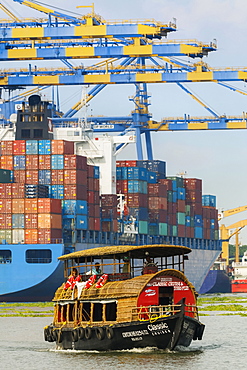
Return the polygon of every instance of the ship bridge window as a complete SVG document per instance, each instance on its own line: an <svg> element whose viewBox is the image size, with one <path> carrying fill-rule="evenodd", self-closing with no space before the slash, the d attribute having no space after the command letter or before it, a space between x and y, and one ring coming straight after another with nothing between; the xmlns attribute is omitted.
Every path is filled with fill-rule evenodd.
<svg viewBox="0 0 247 370"><path fill-rule="evenodd" d="M34 129L34 138L42 138L43 136L43 129Z"/></svg>
<svg viewBox="0 0 247 370"><path fill-rule="evenodd" d="M105 305L105 311L106 321L116 321L117 315L117 303L115 302L110 302Z"/></svg>
<svg viewBox="0 0 247 370"><path fill-rule="evenodd" d="M93 308L93 321L100 322L98 321L103 321L103 304L99 303L94 303Z"/></svg>
<svg viewBox="0 0 247 370"><path fill-rule="evenodd" d="M52 261L52 251L49 249L30 249L26 251L26 262L29 263L51 263Z"/></svg>
<svg viewBox="0 0 247 370"><path fill-rule="evenodd" d="M0 264L8 264L12 262L12 254L10 250L0 250Z"/></svg>
<svg viewBox="0 0 247 370"><path fill-rule="evenodd" d="M21 132L21 138L26 139L30 138L31 136L31 130L29 129L22 129Z"/></svg>

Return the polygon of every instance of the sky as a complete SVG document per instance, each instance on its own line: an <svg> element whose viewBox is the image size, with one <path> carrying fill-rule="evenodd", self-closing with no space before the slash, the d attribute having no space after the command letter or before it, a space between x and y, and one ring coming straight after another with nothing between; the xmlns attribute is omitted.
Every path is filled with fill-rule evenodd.
<svg viewBox="0 0 247 370"><path fill-rule="evenodd" d="M107 20L138 19L153 19L167 23L176 17L177 31L168 35L168 39L186 40L195 39L205 42L210 42L216 39L218 48L202 60L212 67L247 67L247 57L246 40L247 26L246 22L247 0L207 0L207 2L196 0L94 0L95 12ZM212 194L217 196L217 209L230 209L247 204L247 130L230 130L222 131L158 132L152 134L153 149L155 159L167 161L167 176L173 176L186 170L188 177L203 179L203 194ZM177 86L170 84L149 84L148 90L151 96L149 108L154 120L160 121L163 117L175 117L187 114L194 116L209 116L208 112L199 105ZM236 93L214 83L189 83L185 85L190 89L219 114L236 115L238 116L247 111L247 96ZM133 85L123 86L118 85L105 88L90 104L88 109L91 115L128 115L134 107L128 98L135 93ZM86 13L85 9L76 9L77 6L92 4L83 0L44 0L51 7L58 7L82 14ZM67 88L61 89L61 107L64 112L81 98L81 87L73 87L68 97ZM12 12L21 17L43 17L42 14L10 0L0 1L9 8ZM224 219L225 225L230 225L242 219L247 219L247 211ZM136 159L135 147L129 147L121 153L120 159ZM247 244L247 227L241 232L240 239L241 244ZM232 85L247 92L246 82L239 82ZM6 63L0 63L0 68L7 68ZM2 12L0 18L6 17Z"/></svg>

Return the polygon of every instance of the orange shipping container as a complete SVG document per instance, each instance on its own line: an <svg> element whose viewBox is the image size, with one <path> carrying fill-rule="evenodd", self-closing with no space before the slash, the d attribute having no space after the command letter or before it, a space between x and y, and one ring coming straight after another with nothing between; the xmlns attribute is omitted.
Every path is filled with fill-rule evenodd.
<svg viewBox="0 0 247 370"><path fill-rule="evenodd" d="M25 243L28 244L37 244L38 242L38 230L30 229L25 229Z"/></svg>
<svg viewBox="0 0 247 370"><path fill-rule="evenodd" d="M0 213L11 213L12 203L11 199L0 199Z"/></svg>
<svg viewBox="0 0 247 370"><path fill-rule="evenodd" d="M69 185L75 185L73 184L82 185L87 185L87 172L82 170L64 170L64 184ZM89 190L93 190L93 179L91 179L92 181L92 187L90 188L88 187Z"/></svg>
<svg viewBox="0 0 247 370"><path fill-rule="evenodd" d="M26 183L26 171L24 170L15 170L13 171L14 173L14 182L17 183L24 183L22 184Z"/></svg>
<svg viewBox="0 0 247 370"><path fill-rule="evenodd" d="M0 160L0 165L1 169L13 170L13 156L9 155L1 155Z"/></svg>
<svg viewBox="0 0 247 370"><path fill-rule="evenodd" d="M24 217L25 221L25 229L37 229L38 227L38 215L33 213L34 214L30 213L26 213Z"/></svg>
<svg viewBox="0 0 247 370"><path fill-rule="evenodd" d="M23 201L25 201L25 207L24 212L27 213L37 213L38 211L38 205L37 198L31 199L27 199L27 198Z"/></svg>
<svg viewBox="0 0 247 370"><path fill-rule="evenodd" d="M67 154L74 154L74 142L67 141L61 140L52 140L52 154L60 154L58 155Z"/></svg>
<svg viewBox="0 0 247 370"><path fill-rule="evenodd" d="M13 200L15 198L24 198L24 193L25 185L23 184L17 183L13 183L11 184L12 190L12 196Z"/></svg>
<svg viewBox="0 0 247 370"><path fill-rule="evenodd" d="M37 185L39 182L38 170L27 170L26 173L26 184L30 184Z"/></svg>
<svg viewBox="0 0 247 370"><path fill-rule="evenodd" d="M0 228L1 230L6 229L11 229L12 227L12 214L7 213L3 214L4 213L0 214Z"/></svg>
<svg viewBox="0 0 247 370"><path fill-rule="evenodd" d="M61 214L62 210L61 201L60 199L40 198L38 200L38 213L44 213L49 214L47 213Z"/></svg>
<svg viewBox="0 0 247 370"><path fill-rule="evenodd" d="M13 153L13 142L12 140L10 141L1 141L1 154L4 155L12 155Z"/></svg>
<svg viewBox="0 0 247 370"><path fill-rule="evenodd" d="M62 219L61 215L55 214L38 214L38 228L41 229L61 229L62 227Z"/></svg>
<svg viewBox="0 0 247 370"><path fill-rule="evenodd" d="M11 199L12 197L12 189L11 184L5 183L0 183L0 199Z"/></svg>
<svg viewBox="0 0 247 370"><path fill-rule="evenodd" d="M63 185L64 183L64 170L52 170L51 173L51 184L54 185Z"/></svg>
<svg viewBox="0 0 247 370"><path fill-rule="evenodd" d="M26 169L29 170L38 170L38 155L26 155Z"/></svg>
<svg viewBox="0 0 247 370"><path fill-rule="evenodd" d="M51 169L51 156L49 155L39 155L39 168L40 170L44 169L49 170Z"/></svg>
<svg viewBox="0 0 247 370"><path fill-rule="evenodd" d="M24 214L24 199L12 199L12 213L19 214Z"/></svg>
<svg viewBox="0 0 247 370"><path fill-rule="evenodd" d="M38 243L41 244L61 243L62 241L62 230L60 229L38 229Z"/></svg>

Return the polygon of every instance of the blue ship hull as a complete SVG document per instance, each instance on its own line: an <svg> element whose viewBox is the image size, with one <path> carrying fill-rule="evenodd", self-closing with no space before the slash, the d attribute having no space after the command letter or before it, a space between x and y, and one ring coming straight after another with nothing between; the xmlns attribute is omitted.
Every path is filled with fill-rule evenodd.
<svg viewBox="0 0 247 370"><path fill-rule="evenodd" d="M199 291L199 294L203 294L224 293L230 293L231 291L231 285L230 280L228 276L225 271L221 270L210 270L207 275Z"/></svg>
<svg viewBox="0 0 247 370"><path fill-rule="evenodd" d="M38 244L26 245L28 244L10 245L0 245L0 250L7 250L11 251L11 261L1 261L0 278L0 301L5 302L26 302L49 301L52 299L56 290L64 281L63 272L63 267L62 263L58 261L58 257L72 250L67 250L64 244ZM210 244L206 247L205 245L197 243L196 239L184 240L179 240L182 238L174 238L169 244L186 245L192 248L192 252L189 255L189 259L186 263L185 268L185 273L191 283L195 286L196 290L201 292L201 288L210 268L215 260L218 256L221 250L220 243L215 243L211 249L209 248ZM34 261L31 263L26 261L26 251L33 250L50 250L52 257L49 263ZM75 250L87 249L104 245L96 243L76 243Z"/></svg>

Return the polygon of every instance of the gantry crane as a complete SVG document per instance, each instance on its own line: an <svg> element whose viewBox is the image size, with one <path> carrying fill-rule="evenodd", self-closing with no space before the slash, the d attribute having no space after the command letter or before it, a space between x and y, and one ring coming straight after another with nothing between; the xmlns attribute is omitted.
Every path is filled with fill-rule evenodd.
<svg viewBox="0 0 247 370"><path fill-rule="evenodd" d="M161 39L170 33L176 31L176 22L161 23L153 20L108 22L96 14L92 6L92 12L86 15L75 14L71 15L49 8L36 1L13 0L48 15L48 21L41 19L28 19L21 24L14 19L8 24L0 22L0 27L2 31L2 49L0 55L0 61L37 60L56 60L65 64L66 68L43 68L30 65L28 69L14 70L1 70L0 75L0 86L13 89L23 86L93 85L84 102L79 102L62 117L65 122L74 124L73 115L102 90L108 84L133 84L137 87L133 102L135 106L131 116L121 117L111 117L91 118L92 128L94 132L118 132L121 136L134 130L136 138L137 155L138 159L143 159L141 135L145 135L148 159L153 159L151 137L151 131L242 129L247 129L246 113L236 117L219 116L191 92L183 83L202 82L214 82L246 95L246 92L227 85L227 81L245 81L247 77L247 69L213 69L201 59L217 49L216 40L206 43L195 40L181 41ZM153 121L149 112L149 97L147 89L147 83L171 83L175 84L203 106L212 116L196 118L185 116L179 119L164 119L160 122ZM103 60L98 63L87 66L80 64L76 66L72 65L70 61L96 59ZM188 57L190 61L180 61L177 57ZM58 124L62 120L58 118L54 123Z"/></svg>

